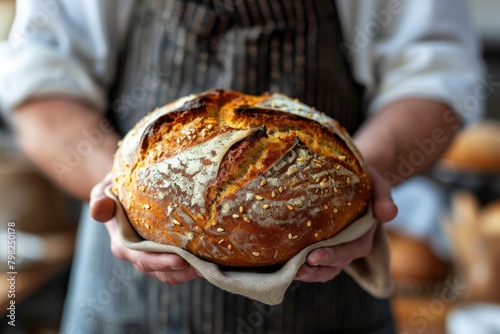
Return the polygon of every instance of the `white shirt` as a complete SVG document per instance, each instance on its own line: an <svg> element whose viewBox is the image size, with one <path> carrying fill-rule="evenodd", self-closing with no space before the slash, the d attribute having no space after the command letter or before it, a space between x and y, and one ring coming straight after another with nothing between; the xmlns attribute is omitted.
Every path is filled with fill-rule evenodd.
<svg viewBox="0 0 500 334"><path fill-rule="evenodd" d="M366 93L370 102L369 111L375 111L391 102L407 97L419 97L441 101L451 106L466 123L474 122L482 113L483 102L488 96L487 81L479 54L478 43L472 31L465 0L337 0L345 37L342 47L347 57L352 63L356 79L367 88ZM134 0L95 0L75 1L57 0L51 1L17 0L17 13L8 42L0 46L0 109L8 112L29 98L52 95L76 97L86 100L100 110L105 110L109 103L106 92L114 79L118 51L124 38Z"/></svg>

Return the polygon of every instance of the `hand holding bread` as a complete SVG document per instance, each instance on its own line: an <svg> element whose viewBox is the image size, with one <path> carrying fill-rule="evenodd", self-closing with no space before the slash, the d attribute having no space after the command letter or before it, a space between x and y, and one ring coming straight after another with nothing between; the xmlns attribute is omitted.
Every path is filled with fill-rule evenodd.
<svg viewBox="0 0 500 334"><path fill-rule="evenodd" d="M113 191L123 206L133 227L143 238L162 244L178 246L205 260L225 266L247 267L281 265L310 244L332 237L349 224L364 215L371 199L371 190L363 161L345 130L334 120L306 105L280 94L252 96L231 91L214 90L175 101L144 117L125 137L116 155L113 170Z"/></svg>
<svg viewBox="0 0 500 334"><path fill-rule="evenodd" d="M306 106L281 95L255 97L233 92L213 91L198 96L178 101L154 112L141 121L129 134L132 140L125 139L115 158L114 189L128 213L132 225L144 237L151 239L146 230L153 230L161 238L154 241L171 244L177 235L177 245L192 251L196 255L219 264L238 266L258 266L282 263L309 244L332 236L364 213L372 194L363 161L345 131L334 121ZM313 251L296 277L306 281L326 281L332 278L349 262L370 253L373 231L369 231L363 238L345 245ZM211 141L216 141L220 149L210 151L202 150L198 157L208 168L215 160L218 173L211 176L202 192L193 191L197 184L188 184L192 179L173 174L172 158L193 151ZM103 222L112 215L102 195L102 185L92 196L92 215ZM390 199L390 187L376 172L369 170L377 185L375 195ZM150 167L166 161L161 171L157 166L149 169L149 174L132 181L131 172L146 166ZM198 241L190 250L187 245L198 237L212 245L212 253L203 250ZM237 242L226 243L217 233L225 233L231 241L231 231L242 239L240 248ZM166 181L183 188L173 196L164 190ZM200 199L211 204L208 211L200 212L204 205L198 205L198 212L194 212ZM120 244L112 246L115 255L124 259ZM156 183L138 184L156 173ZM266 254L265 249L248 250L246 243L254 247L275 248ZM256 242L249 242L254 234L268 234ZM195 272L183 278L187 280L199 277ZM192 164L185 164L180 174L184 174ZM174 212L167 223L165 213ZM283 234L283 240L278 240L277 230ZM236 252L237 256L230 257L231 251ZM128 257L133 263L139 259ZM171 285L172 280L161 280ZM157 176L163 174L163 182ZM246 196L234 196L240 192ZM217 232L211 235L210 228ZM154 211L153 218L147 216ZM155 212L152 204L158 207Z"/></svg>

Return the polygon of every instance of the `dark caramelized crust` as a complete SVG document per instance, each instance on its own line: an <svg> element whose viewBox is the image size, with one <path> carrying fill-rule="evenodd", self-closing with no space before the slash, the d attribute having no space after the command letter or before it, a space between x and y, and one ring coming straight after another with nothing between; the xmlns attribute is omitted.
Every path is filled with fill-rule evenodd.
<svg viewBox="0 0 500 334"><path fill-rule="evenodd" d="M371 197L369 182L361 157L343 128L334 120L307 106L280 94L251 96L231 91L214 90L175 101L146 116L125 137L116 154L113 169L113 190L120 200L133 227L143 238L160 243L179 246L203 259L226 266L247 267L279 265L284 263L308 245L331 237L365 213Z"/></svg>

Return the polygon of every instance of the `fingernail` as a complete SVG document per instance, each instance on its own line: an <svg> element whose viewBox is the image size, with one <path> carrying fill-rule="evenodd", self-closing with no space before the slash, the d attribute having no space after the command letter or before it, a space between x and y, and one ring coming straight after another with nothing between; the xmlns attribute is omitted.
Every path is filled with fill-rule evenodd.
<svg viewBox="0 0 500 334"><path fill-rule="evenodd" d="M187 267L181 267L183 268L179 267L171 267L171 269L176 271L183 270L185 268Z"/></svg>
<svg viewBox="0 0 500 334"><path fill-rule="evenodd" d="M91 202L96 203L100 201L110 199L109 197L104 194L101 195L92 199L91 198Z"/></svg>
<svg viewBox="0 0 500 334"><path fill-rule="evenodd" d="M323 265L324 261L324 257L322 253L320 255L316 256L312 256L312 260L311 258L308 262L309 265L314 266L318 266ZM318 254L313 254L316 255Z"/></svg>

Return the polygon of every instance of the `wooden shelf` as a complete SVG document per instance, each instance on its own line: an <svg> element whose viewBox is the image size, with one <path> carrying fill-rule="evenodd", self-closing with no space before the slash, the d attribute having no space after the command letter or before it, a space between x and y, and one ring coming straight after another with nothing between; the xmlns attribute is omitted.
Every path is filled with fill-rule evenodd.
<svg viewBox="0 0 500 334"><path fill-rule="evenodd" d="M40 288L64 269L70 266L72 258L75 240L75 229L71 229L66 231L55 234L49 234L44 237L45 243L44 248L45 260L33 264L16 270L15 281L16 290L15 291L15 297L16 307L22 303L29 296ZM10 287L7 281L8 275L5 270L0 276L0 280L5 283L0 284L0 314L6 314L6 309L10 303L11 298L8 297Z"/></svg>
<svg viewBox="0 0 500 334"><path fill-rule="evenodd" d="M20 305L25 299L55 276L65 268L69 267L71 260L68 259L50 262L39 263L29 267L17 270L16 280L15 282L16 286L15 297L16 307ZM0 287L0 307L2 311L2 314L5 314L10 302L10 298L8 298L9 284L2 284ZM0 277L1 282L6 282L8 275L3 273Z"/></svg>
<svg viewBox="0 0 500 334"><path fill-rule="evenodd" d="M399 334L445 334L445 328L446 316L452 308L458 305L458 302L450 303L446 303L438 297L410 297L394 296L391 301L397 329Z"/></svg>

